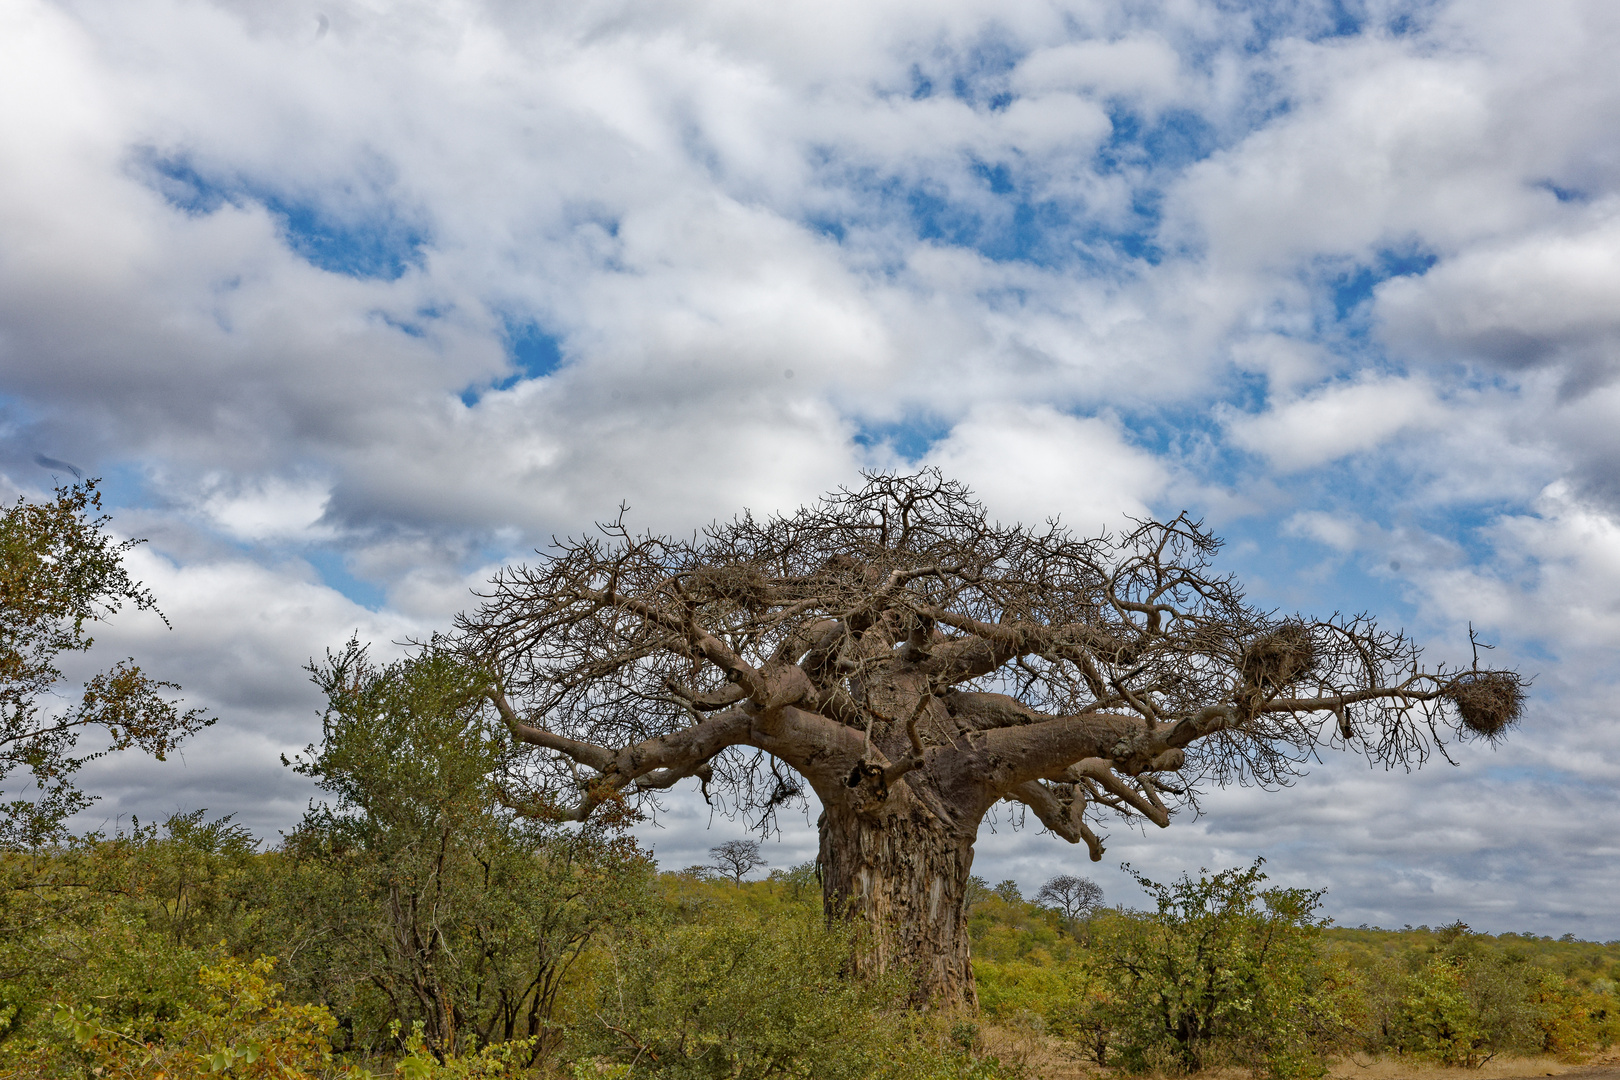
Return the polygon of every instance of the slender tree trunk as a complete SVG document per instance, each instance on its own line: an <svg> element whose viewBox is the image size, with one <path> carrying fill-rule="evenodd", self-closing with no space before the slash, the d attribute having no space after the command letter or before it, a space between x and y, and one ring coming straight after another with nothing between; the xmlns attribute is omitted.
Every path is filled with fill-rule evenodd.
<svg viewBox="0 0 1620 1080"><path fill-rule="evenodd" d="M913 799L897 798L879 813L860 813L848 807L828 806L820 824L820 857L827 917L860 921L867 935L856 955L857 973L903 972L915 982L914 1003L931 1007L978 1006L969 957L966 904L967 886L973 855L973 838L953 832Z"/></svg>

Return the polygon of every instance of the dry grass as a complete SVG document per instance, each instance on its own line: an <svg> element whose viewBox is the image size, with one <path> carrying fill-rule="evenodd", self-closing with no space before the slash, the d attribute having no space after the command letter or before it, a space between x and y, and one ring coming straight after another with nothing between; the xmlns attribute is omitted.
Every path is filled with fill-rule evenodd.
<svg viewBox="0 0 1620 1080"><path fill-rule="evenodd" d="M1112 1070L1104 1070L1080 1058L1072 1044L1029 1028L991 1024L980 1021L980 1036L984 1051L1007 1063L1021 1066L1033 1080L1085 1080L1106 1075Z"/></svg>
<svg viewBox="0 0 1620 1080"><path fill-rule="evenodd" d="M1570 1080L1620 1080L1620 1047L1606 1051L1581 1065L1546 1057L1494 1058L1478 1069L1453 1068L1417 1062L1409 1058L1373 1057L1357 1055L1334 1062L1326 1080L1521 1080L1525 1078L1566 1077ZM1072 1045L1033 1029L981 1023L980 1032L983 1050L1008 1063L1022 1067L1032 1080L1128 1080L1128 1074L1098 1067L1080 1057ZM1244 1069L1209 1069L1197 1075L1197 1080L1253 1080L1254 1074ZM1144 1080L1166 1080L1162 1076Z"/></svg>
<svg viewBox="0 0 1620 1080"><path fill-rule="evenodd" d="M1425 1064L1408 1059L1384 1057L1374 1058L1358 1055L1336 1062L1330 1070L1330 1080L1502 1080L1554 1076L1565 1076L1595 1079L1605 1074L1620 1077L1619 1060L1611 1050L1584 1064L1574 1064L1551 1057L1495 1057L1476 1070Z"/></svg>

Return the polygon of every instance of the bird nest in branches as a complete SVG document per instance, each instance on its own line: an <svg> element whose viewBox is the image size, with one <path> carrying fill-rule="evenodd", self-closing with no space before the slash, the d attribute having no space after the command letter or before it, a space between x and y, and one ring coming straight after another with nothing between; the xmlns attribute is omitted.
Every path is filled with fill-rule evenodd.
<svg viewBox="0 0 1620 1080"><path fill-rule="evenodd" d="M699 567L690 574L690 581L700 596L706 599L712 597L726 600L746 609L757 609L769 606L771 595L770 585L760 570L752 566L732 564L727 565Z"/></svg>
<svg viewBox="0 0 1620 1080"><path fill-rule="evenodd" d="M1463 726L1477 734L1493 740L1516 722L1522 713L1524 702L1524 690L1520 678L1512 672L1495 671L1466 674L1453 684L1448 693L1456 708Z"/></svg>
<svg viewBox="0 0 1620 1080"><path fill-rule="evenodd" d="M1252 640L1243 653L1240 667L1243 674L1254 685L1286 686L1308 673L1315 665L1317 658L1315 645L1307 628L1296 621L1282 624Z"/></svg>

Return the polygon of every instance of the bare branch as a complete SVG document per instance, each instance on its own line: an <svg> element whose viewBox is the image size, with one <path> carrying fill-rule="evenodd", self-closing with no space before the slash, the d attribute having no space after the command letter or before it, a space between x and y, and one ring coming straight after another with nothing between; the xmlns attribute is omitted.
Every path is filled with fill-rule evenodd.
<svg viewBox="0 0 1620 1080"><path fill-rule="evenodd" d="M757 779L761 751L804 773L825 799L841 797L849 771L862 762L876 770L857 801L877 813L893 798L931 798L961 821L1032 781L1059 782L1072 765L1094 759L1107 767L1080 777L1084 805L1165 822L1207 783L1283 784L1334 740L1387 765L1417 765L1455 734L1497 739L1522 709L1522 680L1510 672L1422 667L1415 645L1360 615L1314 621L1255 610L1232 579L1213 570L1220 543L1186 514L1167 522L1136 522L1120 535L1080 538L1051 522L1040 528L995 525L963 487L926 471L913 476L876 475L791 514L717 522L688 539L631 533L622 514L594 536L558 542L533 565L507 568L492 582L480 610L460 620L460 642L498 681L503 718L519 740L558 752L617 792L657 792L704 764L732 804L769 812L776 786ZM577 786L568 769L537 761L556 784ZM691 749L722 728L724 745ZM1173 770L1174 785L1152 779Z"/></svg>

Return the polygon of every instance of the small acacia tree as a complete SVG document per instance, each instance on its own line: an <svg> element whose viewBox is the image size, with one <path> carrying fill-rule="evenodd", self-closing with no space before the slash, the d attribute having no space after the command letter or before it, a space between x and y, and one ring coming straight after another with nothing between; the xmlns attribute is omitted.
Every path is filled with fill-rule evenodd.
<svg viewBox="0 0 1620 1080"><path fill-rule="evenodd" d="M1068 874L1061 874L1050 878L1037 892L1034 899L1035 903L1061 912L1065 920L1071 922L1091 916L1103 903L1104 894L1100 886L1090 879Z"/></svg>
<svg viewBox="0 0 1620 1080"><path fill-rule="evenodd" d="M282 848L283 937L291 940L289 974L301 989L340 1008L354 1039L373 1044L394 1020L406 1030L419 1021L426 1046L441 1056L496 1042L527 1039L529 1063L555 1046L560 1035L552 1016L570 971L597 934L634 918L643 908L651 865L619 825L602 815L584 828L566 829L516 816L497 799L491 780L513 749L482 693L479 672L433 646L394 664L375 664L357 640L309 669L327 699L321 742L287 764L315 780L329 799L312 807Z"/></svg>
<svg viewBox="0 0 1620 1080"><path fill-rule="evenodd" d="M1513 672L1421 667L1415 645L1364 617L1284 618L1245 604L1239 585L1210 566L1219 542L1188 518L1135 524L1121 535L1079 539L1055 521L1038 528L995 524L962 486L926 472L908 476L877 475L792 514L718 522L689 539L633 534L621 519L496 576L480 609L459 619L459 647L489 673L488 694L516 739L539 749L526 776L509 778L507 797L530 813L582 820L693 778L731 805L769 814L811 785L823 805L820 858L828 914L853 913L871 925L861 967L913 966L920 998L972 1001L965 905L974 841L983 815L1004 799L1028 810L1051 831L1101 857L1100 814L1143 818L1163 828L1205 783L1282 783L1326 740L1354 748L1383 763L1418 763L1442 743L1448 729L1496 738L1520 714L1522 683Z"/></svg>
<svg viewBox="0 0 1620 1080"><path fill-rule="evenodd" d="M1098 1018L1109 1031L1118 1060L1136 1072L1157 1068L1188 1072L1221 1063L1264 1067L1276 1078L1323 1075L1322 1054L1349 1035L1340 1008L1341 977L1312 944L1327 921L1316 916L1322 893L1302 889L1264 888L1259 859L1254 865L1160 885L1125 867L1155 902L1154 913L1123 915L1109 920L1093 962L1112 990Z"/></svg>
<svg viewBox="0 0 1620 1080"><path fill-rule="evenodd" d="M59 836L63 821L94 801L73 784L73 774L83 765L110 752L137 747L160 760L185 737L214 722L197 709L182 711L168 695L179 686L151 678L129 658L85 681L76 701L59 708L50 701L65 677L58 665L61 655L88 651L94 643L90 630L126 605L158 613L152 593L130 577L123 556L140 541L117 540L107 533L95 480L57 489L51 502L19 501L0 510L0 785L20 772L30 777L34 798L14 798L0 806L0 847L31 847ZM96 750L79 749L80 737L98 730L103 739Z"/></svg>
<svg viewBox="0 0 1620 1080"><path fill-rule="evenodd" d="M715 861L713 868L740 886L743 878L754 869L769 865L761 853L758 840L734 839L709 849L709 854Z"/></svg>

